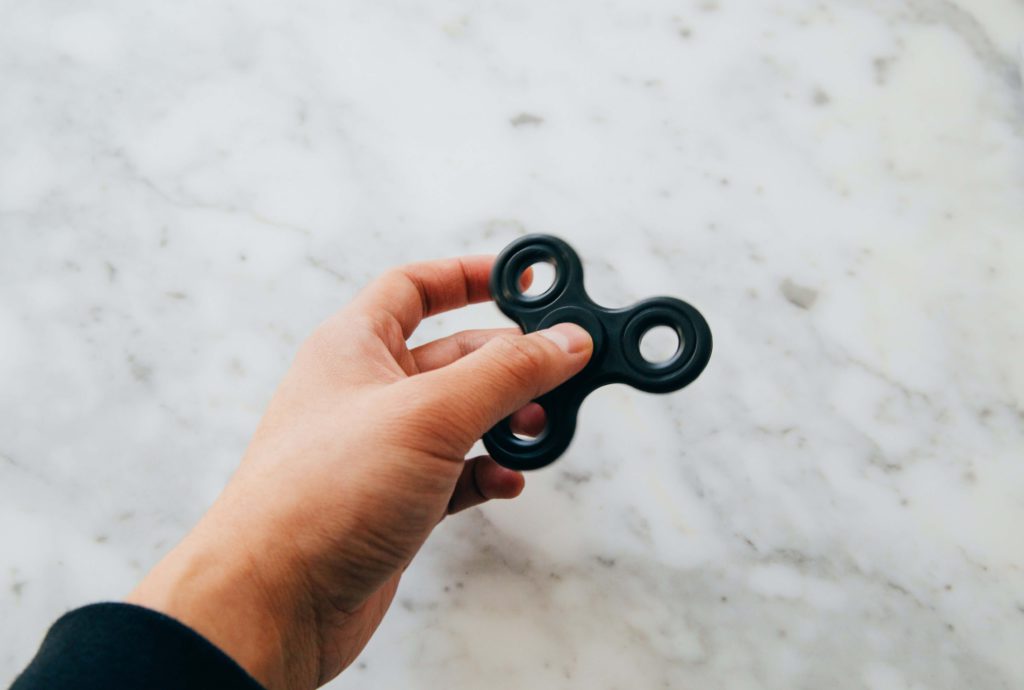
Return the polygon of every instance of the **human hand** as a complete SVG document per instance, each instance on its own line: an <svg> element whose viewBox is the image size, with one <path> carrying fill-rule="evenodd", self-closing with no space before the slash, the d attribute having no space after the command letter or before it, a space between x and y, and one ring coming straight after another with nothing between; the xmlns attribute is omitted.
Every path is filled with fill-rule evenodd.
<svg viewBox="0 0 1024 690"><path fill-rule="evenodd" d="M523 477L484 456L465 461L469 448L494 424L514 412L513 427L533 434L544 427L543 411L529 402L579 372L591 357L592 343L585 330L570 323L522 336L515 328L462 332L409 350L405 342L424 317L487 299L491 256L416 263L387 273L361 292L351 304L324 322L304 344L272 400L234 477L195 529L153 569L127 601L164 612L195 628L268 688L311 688L329 681L352 662L368 641L393 599L402 572L443 516L493 498L513 498L523 490Z"/></svg>

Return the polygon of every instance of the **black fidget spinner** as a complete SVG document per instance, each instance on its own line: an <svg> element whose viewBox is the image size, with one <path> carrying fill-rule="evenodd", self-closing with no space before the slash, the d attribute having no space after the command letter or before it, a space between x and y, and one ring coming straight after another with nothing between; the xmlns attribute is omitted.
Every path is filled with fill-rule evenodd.
<svg viewBox="0 0 1024 690"><path fill-rule="evenodd" d="M694 307L676 298L662 296L650 298L623 309L608 309L594 303L584 290L582 266L577 254L565 241L552 236L536 234L522 237L511 243L498 255L491 272L489 287L492 296L503 313L518 323L524 333L540 330L562 322L572 322L585 328L593 338L593 357L583 370L567 382L536 400L546 414L546 428L536 438L527 440L512 433L509 418L504 419L486 433L483 438L486 449L497 462L510 469L525 470L541 468L556 460L568 447L574 434L579 407L589 393L608 383L624 383L646 392L665 393L681 389L697 378L708 363L712 348L712 336L707 322ZM675 331L679 341L674 354L664 361L652 363L641 354L640 341L649 330L659 326L667 326ZM550 262L555 268L555 277L551 286L540 295L526 296L520 286L520 278L527 268L538 262Z"/></svg>

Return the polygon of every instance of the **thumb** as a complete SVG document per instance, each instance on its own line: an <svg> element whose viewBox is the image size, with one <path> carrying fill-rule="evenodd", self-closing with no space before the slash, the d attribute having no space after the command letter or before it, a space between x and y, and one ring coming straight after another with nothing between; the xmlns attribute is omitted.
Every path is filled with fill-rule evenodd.
<svg viewBox="0 0 1024 690"><path fill-rule="evenodd" d="M498 422L536 398L561 384L583 369L592 355L593 341L585 329L573 323L559 323L547 329L527 334L502 334L492 339L482 347L445 367L414 377L410 382L418 385L429 416L430 411L437 412L437 421L454 430L468 446Z"/></svg>

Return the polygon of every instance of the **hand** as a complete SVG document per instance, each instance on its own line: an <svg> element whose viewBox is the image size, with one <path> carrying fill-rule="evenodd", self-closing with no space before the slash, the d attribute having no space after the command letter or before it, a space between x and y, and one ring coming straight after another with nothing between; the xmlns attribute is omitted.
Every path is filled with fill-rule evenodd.
<svg viewBox="0 0 1024 690"><path fill-rule="evenodd" d="M488 299L487 283L492 257L471 257L410 265L387 273L361 292L350 305L323 323L302 347L269 406L236 474L197 527L151 571L128 600L167 613L202 633L268 688L311 688L327 682L352 662L368 641L392 601L402 572L443 516L493 498L513 498L523 490L523 477L486 457L464 460L472 444L496 422L515 412L513 425L528 431L543 428L543 411L530 401L581 371L591 355L592 341L584 329L568 323L524 336L514 329L463 332L408 350L406 341L424 317Z"/></svg>

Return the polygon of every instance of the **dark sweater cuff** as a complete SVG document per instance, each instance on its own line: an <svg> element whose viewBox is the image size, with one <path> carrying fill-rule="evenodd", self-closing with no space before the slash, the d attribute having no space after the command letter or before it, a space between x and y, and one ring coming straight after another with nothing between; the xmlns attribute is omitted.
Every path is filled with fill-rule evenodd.
<svg viewBox="0 0 1024 690"><path fill-rule="evenodd" d="M121 603L100 603L73 610L60 618L50 629L34 659L14 683L11 690L58 690L67 689L86 690L116 688L158 690L179 690L183 688L230 690L263 690L262 686L227 655L191 628L168 616L147 608Z"/></svg>

